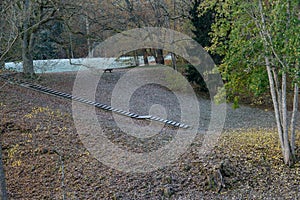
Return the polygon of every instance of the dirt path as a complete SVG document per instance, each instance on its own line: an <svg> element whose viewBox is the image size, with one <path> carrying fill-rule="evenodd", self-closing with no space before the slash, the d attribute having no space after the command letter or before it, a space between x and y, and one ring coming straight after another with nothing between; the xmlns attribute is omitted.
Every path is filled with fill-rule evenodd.
<svg viewBox="0 0 300 200"><path fill-rule="evenodd" d="M135 92L131 98L132 110L142 115L147 115L151 106L154 104L160 104L168 110L169 117L176 120L176 116L180 115L177 100L172 93L164 88L153 84L144 86ZM232 105L228 104L226 107L226 121L224 127L226 129L237 129L260 128L276 128L276 126L273 111L269 109L264 109L241 105L239 109L232 109ZM104 73L102 79L101 77L97 91L96 100L109 105L111 104L111 99L114 88L120 78L130 70L126 69L119 69L121 70L116 70L112 73ZM48 74L48 78L44 80L41 84L45 84L56 89L71 93L72 92L73 84L75 77L75 73L69 73L56 77L58 74ZM206 98L199 97L200 119L199 121L200 125L199 129L203 130L207 128L210 120L211 110L211 101ZM300 128L299 122L296 127ZM143 70L142 68L137 70ZM54 78L57 81L53 81Z"/></svg>

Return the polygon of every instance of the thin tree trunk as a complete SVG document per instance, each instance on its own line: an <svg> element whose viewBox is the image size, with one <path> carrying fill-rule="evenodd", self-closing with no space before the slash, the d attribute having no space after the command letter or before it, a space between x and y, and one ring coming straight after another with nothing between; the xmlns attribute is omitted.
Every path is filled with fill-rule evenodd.
<svg viewBox="0 0 300 200"><path fill-rule="evenodd" d="M294 161L295 159L295 127L297 119L298 104L299 98L298 100L299 92L299 87L297 83L295 83L294 88L293 108L292 114L290 127L291 131L291 151ZM299 70L299 66L297 66L296 69ZM298 78L298 76L295 77Z"/></svg>
<svg viewBox="0 0 300 200"><path fill-rule="evenodd" d="M270 64L269 58L266 55L265 58L265 62L267 70L269 81L270 86L270 90L272 98L274 108L275 116L278 132L280 143L283 155L284 155L284 146L283 131L282 129L280 116L279 112L278 102L276 94L275 86L273 77Z"/></svg>
<svg viewBox="0 0 300 200"><path fill-rule="evenodd" d="M139 59L137 53L137 51L134 51L134 58L135 66L139 66Z"/></svg>
<svg viewBox="0 0 300 200"><path fill-rule="evenodd" d="M2 146L0 143L0 182L1 186L0 197L1 200L6 200L8 199L7 194L6 183L5 179L5 175L3 163L2 158Z"/></svg>
<svg viewBox="0 0 300 200"><path fill-rule="evenodd" d="M290 147L291 159L292 163L291 163L292 165L295 160L295 124L297 115L298 107L298 92L299 90L297 82L294 87L294 91L293 106L292 116L291 121L290 128L291 133ZM287 23L288 21L286 28L288 30L290 29L291 17L291 2L292 1L288 0L287 9ZM296 64L296 69L299 70L298 64L297 66ZM288 39L286 38L285 42L288 43ZM298 78L297 74L296 77L297 78Z"/></svg>
<svg viewBox="0 0 300 200"><path fill-rule="evenodd" d="M272 71L271 69L269 57L268 58L267 54L270 48L271 49L273 53L280 63L282 65L283 69L285 69L285 65L284 64L278 57L272 46L272 42L268 42L268 37L271 41L271 38L266 28L265 17L263 13L263 7L262 0L259 0L259 7L261 19L262 26L260 27L261 29L260 34L262 38L264 41L264 46L266 54L265 57L265 61L267 69L269 80L270 87L275 114L280 143L284 159L284 163L288 165L291 165L293 161L291 158L291 151L288 133L287 114L286 91L287 77L286 72L283 72L282 77L282 99L277 99L275 86L274 82L274 78L272 76ZM279 104L280 100L281 102L282 109L279 109ZM281 122L280 112L282 112L282 120Z"/></svg>
<svg viewBox="0 0 300 200"><path fill-rule="evenodd" d="M148 54L147 49L143 49L143 53L144 65L148 66L149 65Z"/></svg>
<svg viewBox="0 0 300 200"><path fill-rule="evenodd" d="M172 52L170 52L171 56L172 64L173 69L177 71L176 58L175 54ZM168 28L172 27L170 25L169 12L168 14L166 13L165 15L165 19L166 27ZM168 10L167 7L167 6L164 1L160 1L160 4L163 8L165 12ZM174 0L173 0L174 16L175 14L176 4ZM175 31L176 28L176 19L174 19L174 25L173 27ZM171 32L170 39L174 40L173 32ZM163 64L166 62L162 61L164 62L159 64Z"/></svg>
<svg viewBox="0 0 300 200"><path fill-rule="evenodd" d="M177 71L176 57L174 53L171 53L171 56L173 69Z"/></svg>
<svg viewBox="0 0 300 200"><path fill-rule="evenodd" d="M156 63L159 64L165 65L163 64L165 64L163 54L163 50L161 49L157 49L156 52L157 55L156 56L157 60L156 58Z"/></svg>
<svg viewBox="0 0 300 200"><path fill-rule="evenodd" d="M70 41L69 50L69 58L73 58L72 59L74 58L73 45L71 31L69 34L69 43Z"/></svg>
<svg viewBox="0 0 300 200"><path fill-rule="evenodd" d="M279 111L281 121L283 121L282 115L283 117L282 109L282 105L281 101L282 97L282 92L280 88L281 88L280 85L278 78L278 73L276 69L275 68L274 66L272 69L272 71L275 84L275 87L277 95L277 99L279 100L278 103L279 109L280 113Z"/></svg>
<svg viewBox="0 0 300 200"><path fill-rule="evenodd" d="M287 102L287 98L286 94L287 94L286 88L287 80L287 75L285 71L283 71L282 74L282 111L283 119L282 123L283 129L284 149L284 162L290 166L293 162L291 155L291 151L289 139L288 125Z"/></svg>
<svg viewBox="0 0 300 200"><path fill-rule="evenodd" d="M177 66L176 57L174 53L172 51L171 53L172 63L173 69L177 71ZM175 17L175 13L177 9L176 8L176 2L177 1L173 0L173 7L174 15ZM173 29L176 30L176 19L174 19ZM174 43L173 31L172 33L172 40Z"/></svg>
<svg viewBox="0 0 300 200"><path fill-rule="evenodd" d="M91 56L91 51L92 51L91 47L90 36L90 25L87 13L86 14L86 18L85 16L86 22L86 29L87 41L88 55L90 58Z"/></svg>

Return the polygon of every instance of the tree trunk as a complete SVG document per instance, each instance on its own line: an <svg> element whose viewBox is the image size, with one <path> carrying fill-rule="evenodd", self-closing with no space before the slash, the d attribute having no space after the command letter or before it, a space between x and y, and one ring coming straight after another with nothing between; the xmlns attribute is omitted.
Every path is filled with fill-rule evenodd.
<svg viewBox="0 0 300 200"><path fill-rule="evenodd" d="M136 68L138 65L139 67L139 59L137 53L137 51L134 51L134 60Z"/></svg>
<svg viewBox="0 0 300 200"><path fill-rule="evenodd" d="M69 32L69 46L68 55L69 53L68 58L72 58L73 60L74 56L73 45L72 34L73 33Z"/></svg>
<svg viewBox="0 0 300 200"><path fill-rule="evenodd" d="M30 18L28 11L29 13L29 4L30 4L29 0L25 0L24 21L24 32L22 40L22 54L23 66L23 70L24 74L30 76L31 78L34 74L33 59L31 53L31 47L33 43L33 36L31 32L31 31L28 30L29 26L29 16Z"/></svg>
<svg viewBox="0 0 300 200"><path fill-rule="evenodd" d="M90 37L90 23L88 18L88 14L86 12L86 18L85 16L86 22L86 29L87 41L88 57L92 57L92 53L91 55L92 51Z"/></svg>
<svg viewBox="0 0 300 200"><path fill-rule="evenodd" d="M283 71L282 74L282 111L283 119L282 124L283 130L284 148L284 163L290 166L293 164L293 160L291 155L291 151L289 137L288 127L288 123L287 104L287 95L286 97L287 91L286 85L287 83L287 75L285 71Z"/></svg>
<svg viewBox="0 0 300 200"><path fill-rule="evenodd" d="M272 100L274 108L275 116L277 127L280 143L282 151L283 155L284 153L284 148L283 131L282 129L280 116L277 96L276 95L275 85L271 69L269 58L266 55L265 57L265 62L267 70L269 80L271 96L272 96Z"/></svg>
<svg viewBox="0 0 300 200"><path fill-rule="evenodd" d="M149 65L148 54L147 49L143 49L143 53L144 65L148 66Z"/></svg>
<svg viewBox="0 0 300 200"><path fill-rule="evenodd" d="M299 98L298 100L299 92L299 87L297 83L295 83L294 86L294 94L293 105L293 109L292 114L290 127L291 131L291 151L294 161L295 159L295 126L297 119L298 104ZM296 69L299 70L299 68L297 65ZM296 78L299 78L297 75Z"/></svg>
<svg viewBox="0 0 300 200"><path fill-rule="evenodd" d="M280 84L278 78L278 72L274 66L272 69L272 71L275 84L275 88L277 95L279 109L280 113L279 111L280 116L280 120L283 121L282 115L283 117L282 109L282 105L281 101L282 97L282 92L280 86Z"/></svg>
<svg viewBox="0 0 300 200"><path fill-rule="evenodd" d="M173 69L177 71L177 67L176 58L175 54L172 52L171 51L172 65ZM177 8L176 10L176 2L177 1L173 0L173 5L174 17L176 13ZM176 19L174 19L173 29L176 30ZM174 36L172 31L172 37L171 35L172 40L172 44L174 41ZM168 21L169 23L169 19L168 17Z"/></svg>
<svg viewBox="0 0 300 200"><path fill-rule="evenodd" d="M172 65L173 68L176 72L177 70L177 68L176 57L174 53L171 53Z"/></svg>
<svg viewBox="0 0 300 200"><path fill-rule="evenodd" d="M165 64L163 54L163 50L161 49L157 49L156 52L156 62L157 64L161 64L164 65Z"/></svg>
<svg viewBox="0 0 300 200"><path fill-rule="evenodd" d="M22 50L23 69L24 74L30 76L30 77L34 75L33 59L30 51L29 44L30 43L28 37L28 33L24 33L23 43Z"/></svg>
<svg viewBox="0 0 300 200"><path fill-rule="evenodd" d="M7 194L6 185L5 176L3 164L2 157L2 146L0 143L0 182L1 186L0 197L1 200L5 200L8 199Z"/></svg>
<svg viewBox="0 0 300 200"><path fill-rule="evenodd" d="M263 5L262 0L259 0L259 10L261 19L261 26L257 27L261 29L260 32L261 37L264 41L265 55L265 62L268 74L269 81L271 94L274 107L275 115L277 126L282 153L284 158L284 163L290 166L294 161L292 157L288 128L287 101L286 93L287 75L285 71L283 71L282 76L282 80L281 85L282 89L281 93L282 97L280 100L276 94L276 88L278 92L280 90L278 85L273 82L278 80L277 76L274 72L272 77L272 69L271 69L269 57L267 56L270 49L270 47L272 52L280 63L283 69L286 70L284 63L280 60L272 48L272 44L268 42L271 38L266 27L265 16L263 12ZM281 104L281 107L278 105ZM282 115L282 120L281 118Z"/></svg>

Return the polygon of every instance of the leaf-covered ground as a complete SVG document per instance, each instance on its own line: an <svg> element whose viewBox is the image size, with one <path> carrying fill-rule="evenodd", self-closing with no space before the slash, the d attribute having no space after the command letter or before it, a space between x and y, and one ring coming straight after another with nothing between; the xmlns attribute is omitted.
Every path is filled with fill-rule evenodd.
<svg viewBox="0 0 300 200"><path fill-rule="evenodd" d="M300 165L299 160L292 169L283 165L276 131L272 129L232 129L225 131L219 140L218 144L206 158L199 158L198 152L201 147L202 135L198 134L188 151L176 162L169 166L150 173L142 173L138 174L121 172L110 168L101 163L91 156L82 143L76 131L72 117L71 102L61 99L32 91L13 85L8 85L0 81L0 113L1 121L0 125L3 154L9 199L163 199L300 199ZM71 92L75 74L71 73L44 75L37 83L67 92ZM115 127L107 125L107 130L113 135L118 142L122 143L122 133ZM298 129L297 136L297 146L300 147L300 133ZM102 113L100 117L111 117L106 113ZM297 147L297 155L300 155L300 149ZM165 139L162 135L161 140Z"/></svg>

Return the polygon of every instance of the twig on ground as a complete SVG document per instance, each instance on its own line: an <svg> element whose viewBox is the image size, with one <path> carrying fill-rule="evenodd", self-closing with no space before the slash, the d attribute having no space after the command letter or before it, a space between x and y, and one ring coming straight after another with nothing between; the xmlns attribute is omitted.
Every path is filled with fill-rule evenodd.
<svg viewBox="0 0 300 200"><path fill-rule="evenodd" d="M63 157L58 151L54 150L54 154L55 153L59 156L61 165L61 181L62 195L62 199L64 200L66 199L65 190L64 177L65 179L64 168L64 159Z"/></svg>

